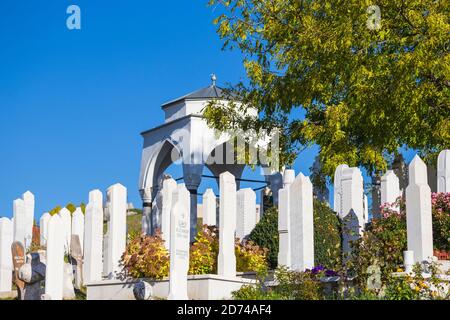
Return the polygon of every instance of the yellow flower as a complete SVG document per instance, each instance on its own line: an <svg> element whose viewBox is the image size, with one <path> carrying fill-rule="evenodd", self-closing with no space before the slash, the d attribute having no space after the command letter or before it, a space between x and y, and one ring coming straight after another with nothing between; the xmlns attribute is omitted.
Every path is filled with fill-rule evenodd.
<svg viewBox="0 0 450 320"><path fill-rule="evenodd" d="M403 272L403 269L402 268L398 268L397 271L399 273Z"/></svg>

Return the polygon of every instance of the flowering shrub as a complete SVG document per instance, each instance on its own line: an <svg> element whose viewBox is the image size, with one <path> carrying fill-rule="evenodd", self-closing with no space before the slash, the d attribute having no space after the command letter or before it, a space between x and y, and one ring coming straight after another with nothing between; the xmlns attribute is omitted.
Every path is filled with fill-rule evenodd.
<svg viewBox="0 0 450 320"><path fill-rule="evenodd" d="M202 226L195 239L195 243L191 246L190 253L190 262L189 273L198 275L203 274L212 274L217 272L217 265L216 261L218 253L218 241L217 236L218 232L216 227L210 227L206 226Z"/></svg>
<svg viewBox="0 0 450 320"><path fill-rule="evenodd" d="M155 236L147 236L143 235L135 238L129 242L125 252L122 257L122 262L123 271L121 275L123 278L127 277L138 278L163 279L169 275L169 265L170 261L168 252L164 245L164 242L159 231Z"/></svg>
<svg viewBox="0 0 450 320"><path fill-rule="evenodd" d="M450 252L450 193L433 193L432 196L433 218L433 238L435 249Z"/></svg>
<svg viewBox="0 0 450 320"><path fill-rule="evenodd" d="M159 231L155 236L147 236L143 235L130 240L122 259L122 278L130 277L135 278L163 279L169 275L170 267L170 258L169 253L165 247L164 242ZM213 274L217 272L217 261L219 244L218 229L204 225L200 229L190 250L189 274L194 275L209 274ZM236 242L235 247L237 272L263 272L267 270L266 257L266 250L261 248L250 241L242 243Z"/></svg>

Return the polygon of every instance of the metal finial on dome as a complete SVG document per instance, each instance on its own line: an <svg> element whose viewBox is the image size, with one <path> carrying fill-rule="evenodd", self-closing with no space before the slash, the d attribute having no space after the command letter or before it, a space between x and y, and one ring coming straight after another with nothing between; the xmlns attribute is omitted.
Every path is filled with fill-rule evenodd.
<svg viewBox="0 0 450 320"><path fill-rule="evenodd" d="M216 84L217 78L215 74L214 73L212 74L211 75L212 86L215 86Z"/></svg>

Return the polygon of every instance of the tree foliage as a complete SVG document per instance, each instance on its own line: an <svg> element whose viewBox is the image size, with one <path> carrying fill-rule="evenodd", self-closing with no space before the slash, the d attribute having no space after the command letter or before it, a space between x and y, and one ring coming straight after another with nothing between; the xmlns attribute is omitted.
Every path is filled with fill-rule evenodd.
<svg viewBox="0 0 450 320"><path fill-rule="evenodd" d="M217 129L246 128L281 129L282 163L290 164L302 149L317 143L319 147L323 173L331 176L338 164L345 163L354 166L363 166L370 172L385 170L388 165L386 156L398 153L401 146L416 149L427 159L434 159L438 150L450 147L450 64L449 49L450 43L449 2L441 0L380 0L376 2L381 14L380 28L369 27L374 11L369 8L374 2L363 0L289 1L285 0L209 0L219 14L215 20L225 48L236 48L241 51L248 79L230 88L245 106L258 109L260 116L256 119L233 111L236 105L225 105L214 102L206 109L205 115L211 125Z"/></svg>

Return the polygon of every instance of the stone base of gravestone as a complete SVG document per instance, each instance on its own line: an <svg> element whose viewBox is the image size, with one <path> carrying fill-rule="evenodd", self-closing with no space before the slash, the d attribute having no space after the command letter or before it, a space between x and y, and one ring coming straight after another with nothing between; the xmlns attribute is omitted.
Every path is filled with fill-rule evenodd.
<svg viewBox="0 0 450 320"><path fill-rule="evenodd" d="M63 289L63 299L66 300L71 300L75 299L76 295L75 297L74 284L73 286L74 279L72 265L68 263L67 262L64 266Z"/></svg>
<svg viewBox="0 0 450 320"><path fill-rule="evenodd" d="M135 295L136 300L146 301L147 300L151 300L153 293L153 289L151 285L148 282L144 281L140 281L134 285L133 291L134 297Z"/></svg>

